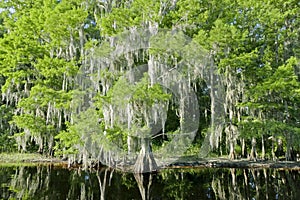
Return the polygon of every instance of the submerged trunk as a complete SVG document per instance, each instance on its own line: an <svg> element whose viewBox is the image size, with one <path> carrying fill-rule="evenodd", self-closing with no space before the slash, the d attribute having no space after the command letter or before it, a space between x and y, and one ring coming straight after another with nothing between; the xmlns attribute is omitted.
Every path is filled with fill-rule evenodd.
<svg viewBox="0 0 300 200"><path fill-rule="evenodd" d="M156 171L157 169L157 165L152 152L151 143L151 138L141 138L141 149L134 166L134 172L136 173L140 173Z"/></svg>

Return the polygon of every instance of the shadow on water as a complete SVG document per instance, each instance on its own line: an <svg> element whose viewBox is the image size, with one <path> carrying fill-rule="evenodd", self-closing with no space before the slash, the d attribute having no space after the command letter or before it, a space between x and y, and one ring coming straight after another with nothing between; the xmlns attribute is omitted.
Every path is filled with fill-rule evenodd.
<svg viewBox="0 0 300 200"><path fill-rule="evenodd" d="M90 171L74 170L50 166L13 166L15 167L0 166L0 199L98 199L102 200L107 199L182 199L300 199L300 171L294 170L258 169L221 169L211 168L185 169L173 169L163 170L154 174L137 174L123 173L106 168L96 171Z"/></svg>

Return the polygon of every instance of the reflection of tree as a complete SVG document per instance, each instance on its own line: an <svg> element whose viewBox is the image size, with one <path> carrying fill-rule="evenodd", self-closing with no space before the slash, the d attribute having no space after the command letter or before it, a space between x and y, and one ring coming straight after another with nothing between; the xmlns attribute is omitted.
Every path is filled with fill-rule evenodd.
<svg viewBox="0 0 300 200"><path fill-rule="evenodd" d="M299 181L299 172L297 171L280 170L270 169L231 169L227 170L224 170L220 173L216 173L213 178L212 183L213 189L216 199L274 199L276 198L281 199L294 199L300 196L297 186L296 181L300 182Z"/></svg>
<svg viewBox="0 0 300 200"><path fill-rule="evenodd" d="M11 175L11 179L6 180L8 191L6 196L0 196L0 198L9 199L75 199L92 199L92 197L98 195L99 189L92 188L96 179L94 180L90 179L88 174L79 170L72 171L64 169L59 168L53 169L53 167L49 165L50 166L43 166L29 167L21 166L16 168L9 172Z"/></svg>
<svg viewBox="0 0 300 200"><path fill-rule="evenodd" d="M113 172L115 171L110 171L110 169L106 168L104 169L102 169L96 173L97 178L99 183L100 195L100 199L103 200L105 199L105 193L107 182L107 176L109 176L109 185L110 185L112 177L113 177ZM103 170L104 171L103 180L102 179L100 175L103 174Z"/></svg>
<svg viewBox="0 0 300 200"><path fill-rule="evenodd" d="M71 170L59 168L54 168L50 166L39 166L37 167L0 167L0 199L106 199L192 199L277 199L299 199L300 195L299 187L300 181L300 171L294 170L264 169L177 169L162 170L161 172L153 174L138 174L122 173L105 169L94 171Z"/></svg>
<svg viewBox="0 0 300 200"><path fill-rule="evenodd" d="M162 173L162 178L165 184L164 189L164 194L166 194L165 198L170 199L186 199L188 196L189 190L190 190L192 186L192 182L189 180L187 176L188 174L182 170L183 171L177 171L176 169L176 172L172 170L167 170L163 172Z"/></svg>
<svg viewBox="0 0 300 200"><path fill-rule="evenodd" d="M153 174L149 173L139 174L135 173L134 176L138 185L139 190L142 198L142 200L149 200L150 198L150 189L152 184Z"/></svg>
<svg viewBox="0 0 300 200"><path fill-rule="evenodd" d="M214 179L216 178L214 176L212 183L212 187L215 194L218 200L219 199L226 199L226 195L223 187L222 186L221 180L223 179L218 178Z"/></svg>
<svg viewBox="0 0 300 200"><path fill-rule="evenodd" d="M45 187L45 188L49 187L50 179L48 175L49 171L51 170L49 166L46 167L42 168L19 167L19 170L16 170L14 175L10 183L10 187L14 192L17 199L24 199L24 197L30 199L30 196L37 195L40 187ZM44 192L42 192L38 195L42 197L43 193Z"/></svg>

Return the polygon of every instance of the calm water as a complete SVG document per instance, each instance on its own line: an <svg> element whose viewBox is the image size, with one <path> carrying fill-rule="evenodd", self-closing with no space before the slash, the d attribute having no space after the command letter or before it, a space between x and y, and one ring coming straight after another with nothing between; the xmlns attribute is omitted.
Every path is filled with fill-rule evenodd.
<svg viewBox="0 0 300 200"><path fill-rule="evenodd" d="M300 171L295 171L267 169L197 169L181 170L176 169L162 171L156 174L137 175L125 173L104 169L97 171L89 171L71 170L62 168L47 166L42 166L30 167L26 166L18 167L0 167L0 199L47 199L51 200L60 199L111 199L115 200L128 199L192 199L272 199L300 199Z"/></svg>

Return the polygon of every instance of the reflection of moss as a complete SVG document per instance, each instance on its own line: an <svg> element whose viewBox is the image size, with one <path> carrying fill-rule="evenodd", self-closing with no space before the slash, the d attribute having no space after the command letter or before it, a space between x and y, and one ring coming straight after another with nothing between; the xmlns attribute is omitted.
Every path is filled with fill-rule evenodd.
<svg viewBox="0 0 300 200"><path fill-rule="evenodd" d="M137 184L135 180L133 175L131 174L123 173L121 177L122 182L121 180L122 185L123 185L128 189L129 189L137 187Z"/></svg>
<svg viewBox="0 0 300 200"><path fill-rule="evenodd" d="M24 191L20 188L15 188L11 186L9 187L9 191L13 193L18 195L21 194L22 194L22 200L25 200L30 199L29 191L27 190ZM16 198L11 197L8 199L13 200L18 199Z"/></svg>

